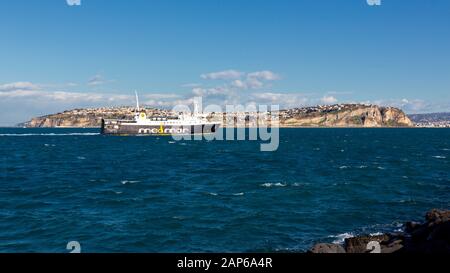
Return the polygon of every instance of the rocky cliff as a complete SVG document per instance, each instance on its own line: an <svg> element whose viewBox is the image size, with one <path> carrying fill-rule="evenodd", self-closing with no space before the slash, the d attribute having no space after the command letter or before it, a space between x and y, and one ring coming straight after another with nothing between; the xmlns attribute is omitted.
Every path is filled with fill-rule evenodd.
<svg viewBox="0 0 450 273"><path fill-rule="evenodd" d="M20 127L30 127L28 128L45 127L100 127L102 118L107 119L132 119L134 116L134 108L130 107L115 107L113 108L100 108L78 109L70 110L59 113L33 118L29 121L19 124ZM148 116L157 115L164 115L167 111L150 108L146 110Z"/></svg>
<svg viewBox="0 0 450 273"><path fill-rule="evenodd" d="M382 107L375 105L351 104L337 104L339 105L320 106L286 110L285 112L281 112L281 117L280 122L282 126L287 127L311 126L316 127L408 127L413 126L412 122L403 111L397 108L389 107Z"/></svg>
<svg viewBox="0 0 450 273"><path fill-rule="evenodd" d="M279 111L279 125L282 127L409 127L414 125L401 109L390 107L382 107L374 105L352 104L337 104L332 105L297 108ZM110 118L132 119L134 115L134 108L130 107L119 107L117 108L107 108L77 109L55 114L34 118L29 121L18 125L22 127L99 127L101 123L101 118L112 119ZM238 115L247 122L247 126L254 126L258 124L259 117L262 113L239 113ZM146 108L147 116L174 115L169 111L151 108ZM219 121L225 119L222 113L214 113L208 118Z"/></svg>

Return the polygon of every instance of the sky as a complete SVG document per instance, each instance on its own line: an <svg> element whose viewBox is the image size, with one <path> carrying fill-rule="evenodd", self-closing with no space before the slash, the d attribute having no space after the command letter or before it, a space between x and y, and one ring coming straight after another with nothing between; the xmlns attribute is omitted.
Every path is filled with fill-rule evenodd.
<svg viewBox="0 0 450 273"><path fill-rule="evenodd" d="M0 126L9 126L38 116L75 108L126 105L134 105L134 89L139 92L141 103L153 107L170 108L176 104L189 103L194 96L202 96L204 104L278 104L283 108L323 104L358 102L400 107L408 113L418 113L450 111L450 0L381 0L379 5L369 5L366 0L109 0L0 0Z"/></svg>

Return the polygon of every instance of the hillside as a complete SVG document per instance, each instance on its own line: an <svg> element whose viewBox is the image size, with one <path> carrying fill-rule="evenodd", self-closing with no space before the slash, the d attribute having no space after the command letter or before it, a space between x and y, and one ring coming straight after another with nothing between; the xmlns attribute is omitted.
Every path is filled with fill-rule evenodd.
<svg viewBox="0 0 450 273"><path fill-rule="evenodd" d="M437 113L417 114L413 114L407 116L419 127L450 127L450 113L444 113Z"/></svg>
<svg viewBox="0 0 450 273"><path fill-rule="evenodd" d="M352 104L338 104L336 105L320 106L297 108L279 111L279 115L280 119L279 123L281 127L408 127L413 126L413 122L406 116L402 110L390 107L382 107L374 105ZM119 107L117 108L106 108L76 109L59 113L33 118L31 120L21 124L18 126L31 128L40 127L99 127L101 123L102 118L110 119L114 118L121 119L132 119L134 115L134 107ZM236 125L253 126L258 124L258 117L267 116L263 113L237 113L238 120L244 120L243 124ZM151 108L144 108L148 116L155 116L174 115L170 111ZM222 113L213 113L208 118L212 120L225 120Z"/></svg>

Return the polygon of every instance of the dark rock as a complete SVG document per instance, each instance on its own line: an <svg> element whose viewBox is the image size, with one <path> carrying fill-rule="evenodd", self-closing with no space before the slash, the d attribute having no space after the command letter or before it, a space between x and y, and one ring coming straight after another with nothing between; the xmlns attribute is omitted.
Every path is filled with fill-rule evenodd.
<svg viewBox="0 0 450 273"><path fill-rule="evenodd" d="M417 228L421 226L421 224L417 222L406 222L405 225L405 232L411 233L412 232L417 229Z"/></svg>
<svg viewBox="0 0 450 273"><path fill-rule="evenodd" d="M427 222L437 222L435 221L442 222L449 221L450 217L450 210L440 210L434 209L426 213L426 217L425 217Z"/></svg>
<svg viewBox="0 0 450 273"><path fill-rule="evenodd" d="M404 245L403 246L404 241L400 239L401 240L396 240L392 242L391 242L386 246L382 246L381 251L381 253L391 253L398 252L403 249Z"/></svg>
<svg viewBox="0 0 450 273"><path fill-rule="evenodd" d="M315 253L368 253L372 251L367 249L369 242L374 241L380 242L379 243L381 253L443 253L450 254L450 210L440 210L434 209L425 214L425 223L411 222L404 223L405 231L394 233L374 236L364 235L345 239L344 248L340 248L336 245L330 244L318 244L309 251Z"/></svg>
<svg viewBox="0 0 450 273"><path fill-rule="evenodd" d="M367 247L368 243L372 241L376 241L380 243L380 245L382 244L386 244L390 240L390 236L386 234L382 234L384 235L369 236L359 236L345 239L345 249L347 253L367 253L371 251L367 249Z"/></svg>
<svg viewBox="0 0 450 273"><path fill-rule="evenodd" d="M410 235L413 241L423 241L427 239L429 231L429 227L426 225L422 225L418 227L415 230L410 233Z"/></svg>
<svg viewBox="0 0 450 273"><path fill-rule="evenodd" d="M340 245L334 244L321 243L314 245L309 252L312 253L345 253L345 249Z"/></svg>
<svg viewBox="0 0 450 273"><path fill-rule="evenodd" d="M430 240L440 240L445 241L448 243L450 243L450 221L445 221L447 222L444 222L438 226L437 225L429 235L427 239Z"/></svg>

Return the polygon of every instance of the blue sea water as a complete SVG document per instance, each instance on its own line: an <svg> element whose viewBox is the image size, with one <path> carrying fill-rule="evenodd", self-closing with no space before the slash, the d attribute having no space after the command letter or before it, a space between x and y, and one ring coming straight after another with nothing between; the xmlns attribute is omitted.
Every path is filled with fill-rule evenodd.
<svg viewBox="0 0 450 273"><path fill-rule="evenodd" d="M450 208L450 129L280 129L280 148L275 152L261 152L259 141L175 141L170 137L116 137L99 135L97 129L3 129L0 133L0 252L68 252L65 245L70 241L79 241L83 252L248 252L305 251L316 242L336 242L348 236L364 233L374 233L399 229L404 221L422 219L425 212L432 208Z"/></svg>

